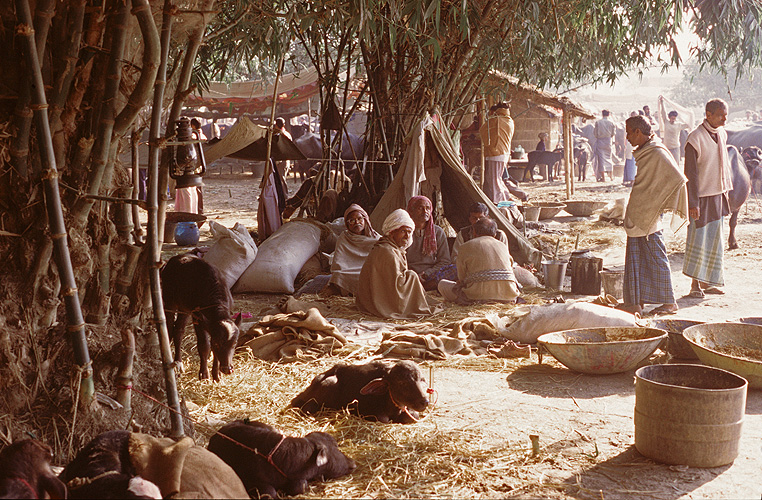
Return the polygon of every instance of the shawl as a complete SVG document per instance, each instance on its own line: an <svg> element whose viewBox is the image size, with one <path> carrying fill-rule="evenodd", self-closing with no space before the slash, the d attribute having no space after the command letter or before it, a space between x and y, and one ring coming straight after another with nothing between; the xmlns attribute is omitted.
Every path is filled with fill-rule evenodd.
<svg viewBox="0 0 762 500"><path fill-rule="evenodd" d="M438 248L434 226L433 213L432 214L424 229L422 249L422 254L425 256L429 256L436 255ZM431 202L426 196L413 196L408 202L407 210L409 214L418 203L427 203L430 208L434 208Z"/></svg>
<svg viewBox="0 0 762 500"><path fill-rule="evenodd" d="M652 138L632 152L634 156L638 167L625 213L624 226L628 236L647 236L654 226L663 212L674 212L679 219L672 218L672 229L677 231L687 217L688 208L686 183L687 179L679 169L668 149L661 143Z"/></svg>
<svg viewBox="0 0 762 500"><path fill-rule="evenodd" d="M352 203L345 211L344 214L344 220L346 226L348 217L352 212L359 211L361 215L365 222L363 233L364 236L374 238L375 241L381 236L373 229L367 213L360 205Z"/></svg>
<svg viewBox="0 0 762 500"><path fill-rule="evenodd" d="M346 229L338 238L331 266L331 277L329 282L337 285L347 292L355 295L358 289L361 270L370 252L380 237L374 230L373 235L355 234ZM366 229L371 226L366 215Z"/></svg>
<svg viewBox="0 0 762 500"><path fill-rule="evenodd" d="M404 249L399 247L387 237L382 237L374 246L364 264L360 273L358 291L356 297L356 304L360 310L385 318L406 319L432 314L426 298L425 291L416 273L407 267L407 261Z"/></svg>
<svg viewBox="0 0 762 500"><path fill-rule="evenodd" d="M498 108L494 112L485 122L480 128L479 133L484 150L484 157L494 157L509 154L511 150L511 142L514 132L514 120L510 117L508 109L502 108Z"/></svg>
<svg viewBox="0 0 762 500"><path fill-rule="evenodd" d="M491 236L478 236L460 246L457 263L458 280L466 297L471 300L493 300L508 301L518 296L518 290L513 272L513 262L507 246ZM479 278L483 273L491 279L483 280Z"/></svg>

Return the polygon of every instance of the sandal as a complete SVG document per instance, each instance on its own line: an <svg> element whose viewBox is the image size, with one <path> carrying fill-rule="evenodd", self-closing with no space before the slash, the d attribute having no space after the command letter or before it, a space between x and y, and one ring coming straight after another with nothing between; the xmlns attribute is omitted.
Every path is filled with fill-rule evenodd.
<svg viewBox="0 0 762 500"><path fill-rule="evenodd" d="M706 296L705 295L704 291L700 290L691 290L688 295L689 297L694 298L703 298Z"/></svg>
<svg viewBox="0 0 762 500"><path fill-rule="evenodd" d="M711 286L704 289L702 291L706 294L723 295L726 293L721 289L715 286Z"/></svg>
<svg viewBox="0 0 762 500"><path fill-rule="evenodd" d="M677 314L678 308L672 308L672 304L665 304L655 308L646 314L649 316L668 315L672 315Z"/></svg>

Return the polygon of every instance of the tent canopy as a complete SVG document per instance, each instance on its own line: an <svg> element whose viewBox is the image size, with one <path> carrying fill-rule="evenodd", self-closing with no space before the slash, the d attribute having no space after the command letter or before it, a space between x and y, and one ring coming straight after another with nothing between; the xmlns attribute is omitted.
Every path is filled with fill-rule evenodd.
<svg viewBox="0 0 762 500"><path fill-rule="evenodd" d="M265 161L267 153L267 127L255 124L249 119L241 116L236 122L224 138L205 147L204 152L206 162L211 163L224 156L255 161ZM274 134L271 149L271 158L276 161L305 159L304 155L294 144L291 140L281 134Z"/></svg>
<svg viewBox="0 0 762 500"><path fill-rule="evenodd" d="M441 191L445 218L455 228L461 228L468 225L469 209L473 202L482 202L488 207L490 216L508 236L511 255L520 264L530 263L539 267L543 256L507 219L495 206L463 168L459 156L451 138L437 115L431 116L427 114L413 129L410 136L410 143L405 152L399 171L373 211L370 217L373 227L380 228L388 215L397 208L406 208L408 200L413 196L430 193L435 190Z"/></svg>

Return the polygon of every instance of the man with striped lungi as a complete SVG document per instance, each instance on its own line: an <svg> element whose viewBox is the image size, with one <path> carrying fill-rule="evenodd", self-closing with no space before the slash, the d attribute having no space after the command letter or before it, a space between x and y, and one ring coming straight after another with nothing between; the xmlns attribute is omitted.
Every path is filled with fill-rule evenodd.
<svg viewBox="0 0 762 500"><path fill-rule="evenodd" d="M651 126L643 116L637 115L627 119L625 123L627 139L634 148L633 153L638 166L625 214L624 225L627 236L624 283L624 303L621 308L633 313L642 313L645 304L662 304L649 312L653 314L674 314L678 309L673 292L670 266L662 234L662 212L673 212L677 217L672 218L672 229L680 228L687 214L686 178L680 170L669 150L652 133Z"/></svg>
<svg viewBox="0 0 762 500"><path fill-rule="evenodd" d="M721 99L711 99L705 106L706 119L689 134L685 150L685 174L688 179L688 196L690 223L688 227L683 273L692 278L690 297L703 298L706 293L721 294L725 292L718 287L724 286L723 259L723 217L730 213L727 194L732 188L732 180L727 149L727 133L724 128L728 112L727 104Z"/></svg>

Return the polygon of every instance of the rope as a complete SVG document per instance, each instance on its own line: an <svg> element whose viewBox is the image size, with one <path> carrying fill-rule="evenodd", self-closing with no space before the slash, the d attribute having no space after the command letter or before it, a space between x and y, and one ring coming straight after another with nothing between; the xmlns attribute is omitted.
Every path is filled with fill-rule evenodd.
<svg viewBox="0 0 762 500"><path fill-rule="evenodd" d="M72 489L77 489L90 484L102 478L107 476L116 474L120 474L118 471L114 470L103 472L103 473L97 476L91 478L81 477L76 477L72 479L66 483L67 488Z"/></svg>
<svg viewBox="0 0 762 500"><path fill-rule="evenodd" d="M37 492L24 478L18 477L9 477L11 478L7 478L12 481L13 480L21 482L31 493L32 495L28 498L32 498L36 499L39 498L37 494Z"/></svg>
<svg viewBox="0 0 762 500"><path fill-rule="evenodd" d="M120 388L129 389L138 394L175 413L192 422L198 426L213 431L222 438L226 439L252 453L263 458L278 472L285 478L288 477L275 463L272 457L280 446L285 440L286 437L283 433L280 440L267 456L256 449L252 448L224 434L220 433L210 425L198 421L170 407L166 404L147 394L131 386L123 386Z"/></svg>

